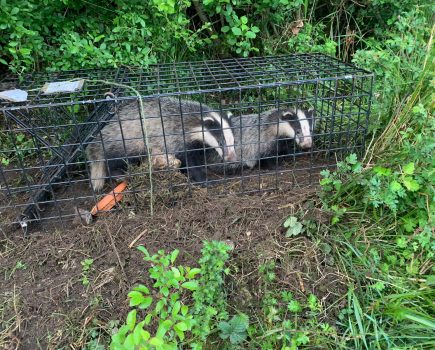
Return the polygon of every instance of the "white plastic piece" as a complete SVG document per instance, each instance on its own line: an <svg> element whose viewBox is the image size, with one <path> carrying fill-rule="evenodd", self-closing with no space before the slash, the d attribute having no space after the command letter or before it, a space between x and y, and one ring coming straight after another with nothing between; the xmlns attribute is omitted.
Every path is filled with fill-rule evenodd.
<svg viewBox="0 0 435 350"><path fill-rule="evenodd" d="M12 89L14 90L9 90L0 92L0 99L2 99L13 102L22 102L27 101L28 94L27 91L22 90L18 89Z"/></svg>
<svg viewBox="0 0 435 350"><path fill-rule="evenodd" d="M57 82L47 83L43 86L41 90L44 94L65 93L69 93L81 90L83 86L84 82L83 78L82 80L71 81L67 81Z"/></svg>

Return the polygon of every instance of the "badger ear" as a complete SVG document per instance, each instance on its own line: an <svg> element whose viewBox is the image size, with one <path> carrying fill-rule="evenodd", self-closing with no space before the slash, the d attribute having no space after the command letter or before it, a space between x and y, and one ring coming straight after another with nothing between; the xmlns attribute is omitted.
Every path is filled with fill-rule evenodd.
<svg viewBox="0 0 435 350"><path fill-rule="evenodd" d="M232 112L230 111L228 111L226 112L228 120L231 121L231 120L234 116Z"/></svg>
<svg viewBox="0 0 435 350"><path fill-rule="evenodd" d="M288 110L284 110L280 113L282 113L282 119L285 120L296 120L297 118L297 116L296 111L290 109Z"/></svg>
<svg viewBox="0 0 435 350"><path fill-rule="evenodd" d="M308 110L308 112L314 112L314 107L310 107Z"/></svg>

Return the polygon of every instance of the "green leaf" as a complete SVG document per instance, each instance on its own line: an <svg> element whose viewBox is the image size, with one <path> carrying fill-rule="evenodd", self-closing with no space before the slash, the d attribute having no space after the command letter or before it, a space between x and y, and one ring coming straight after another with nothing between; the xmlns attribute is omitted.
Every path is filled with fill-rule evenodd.
<svg viewBox="0 0 435 350"><path fill-rule="evenodd" d="M291 216L287 218L283 225L286 229L287 228L293 225L298 221L296 217L292 216Z"/></svg>
<svg viewBox="0 0 435 350"><path fill-rule="evenodd" d="M194 280L193 281L189 281L184 283L181 285L182 287L191 291L193 291L197 290L198 286L198 282Z"/></svg>
<svg viewBox="0 0 435 350"><path fill-rule="evenodd" d="M27 48L20 48L19 52L24 56L27 56L31 54L31 50Z"/></svg>
<svg viewBox="0 0 435 350"><path fill-rule="evenodd" d="M378 175L383 176L387 176L387 177L391 175L391 169L390 169L383 167L379 166L375 166L373 169L374 172Z"/></svg>
<svg viewBox="0 0 435 350"><path fill-rule="evenodd" d="M296 342L300 345L305 345L309 343L309 337L305 334L301 334L297 337Z"/></svg>
<svg viewBox="0 0 435 350"><path fill-rule="evenodd" d="M145 285L141 284L133 288L134 291L138 291L143 293L145 294L149 294L149 290Z"/></svg>
<svg viewBox="0 0 435 350"><path fill-rule="evenodd" d="M136 310L132 310L128 313L126 321L126 325L127 325L130 331L132 331L134 329L136 322L136 315L137 311Z"/></svg>
<svg viewBox="0 0 435 350"><path fill-rule="evenodd" d="M295 236L299 235L303 230L303 226L300 222L299 223L297 218L293 216L291 216L284 222L283 226L286 228L288 228L286 235L286 237Z"/></svg>
<svg viewBox="0 0 435 350"><path fill-rule="evenodd" d="M187 316L186 315L188 311L188 306L184 305L182 305L181 308L181 313L183 316Z"/></svg>
<svg viewBox="0 0 435 350"><path fill-rule="evenodd" d="M126 334L129 332L128 326L126 325L122 325L124 326L121 326L117 333L112 336L112 340L115 342L122 343L124 342Z"/></svg>
<svg viewBox="0 0 435 350"><path fill-rule="evenodd" d="M243 35L242 34L242 32L240 28L236 27L232 27L231 29L233 34L237 36Z"/></svg>
<svg viewBox="0 0 435 350"><path fill-rule="evenodd" d="M185 337L184 334L184 332L176 328L175 327L174 325L174 330L181 341L183 341Z"/></svg>
<svg viewBox="0 0 435 350"><path fill-rule="evenodd" d="M174 317L180 312L181 307L181 303L180 301L176 301L172 309L171 315Z"/></svg>
<svg viewBox="0 0 435 350"><path fill-rule="evenodd" d="M154 337L149 340L149 344L155 346L157 348L161 347L164 343L164 342L161 338L155 337Z"/></svg>
<svg viewBox="0 0 435 350"><path fill-rule="evenodd" d="M166 297L168 297L169 293L169 289L166 287L162 287L160 290L162 294Z"/></svg>
<svg viewBox="0 0 435 350"><path fill-rule="evenodd" d="M407 175L411 175L414 174L415 168L415 166L413 162L409 163L403 167L403 173Z"/></svg>
<svg viewBox="0 0 435 350"><path fill-rule="evenodd" d="M179 269L175 267L171 267L171 269L173 273L175 278L178 279L181 275Z"/></svg>
<svg viewBox="0 0 435 350"><path fill-rule="evenodd" d="M164 302L163 300L159 300L156 305L155 310L158 313L162 310L164 306Z"/></svg>
<svg viewBox="0 0 435 350"><path fill-rule="evenodd" d="M142 293L137 291L132 291L128 293L128 298L129 296L130 300L129 306L132 307L140 304L144 298L143 297Z"/></svg>
<svg viewBox="0 0 435 350"><path fill-rule="evenodd" d="M336 216L333 216L331 220L331 224L334 225L339 222L340 222L340 217Z"/></svg>
<svg viewBox="0 0 435 350"><path fill-rule="evenodd" d="M94 38L94 42L97 43L98 42L106 36L103 34L100 35Z"/></svg>
<svg viewBox="0 0 435 350"><path fill-rule="evenodd" d="M19 8L18 7L14 7L11 11L11 15L15 15L18 14L19 10Z"/></svg>
<svg viewBox="0 0 435 350"><path fill-rule="evenodd" d="M435 285L435 275L430 275L426 277L426 282L428 286L432 286Z"/></svg>
<svg viewBox="0 0 435 350"><path fill-rule="evenodd" d="M245 331L248 327L249 323L249 319L247 315L243 314L240 314L233 317L230 322L232 326L235 331L240 332Z"/></svg>
<svg viewBox="0 0 435 350"><path fill-rule="evenodd" d="M124 345L126 349L134 349L134 339L133 334L129 334L125 340Z"/></svg>
<svg viewBox="0 0 435 350"><path fill-rule="evenodd" d="M288 310L292 312L297 313L303 310L299 302L295 300L293 300L289 302L287 308L288 306Z"/></svg>
<svg viewBox="0 0 435 350"><path fill-rule="evenodd" d="M230 29L230 27L229 26L225 26L221 28L221 30L223 33L227 33Z"/></svg>
<svg viewBox="0 0 435 350"><path fill-rule="evenodd" d="M174 325L174 329L179 329L177 330L183 331L183 332L188 330L188 327L185 322L180 322Z"/></svg>
<svg viewBox="0 0 435 350"><path fill-rule="evenodd" d="M251 29L252 32L256 33L260 32L260 29L258 27L254 26L252 26Z"/></svg>
<svg viewBox="0 0 435 350"><path fill-rule="evenodd" d="M173 322L170 320L166 320L162 322L161 322L158 328L156 333L156 337L161 338L165 337L164 336L170 328L172 326Z"/></svg>
<svg viewBox="0 0 435 350"><path fill-rule="evenodd" d="M399 182L396 181L392 181L390 184L390 190L393 192L397 192L401 191L403 187L402 186Z"/></svg>
<svg viewBox="0 0 435 350"><path fill-rule="evenodd" d="M218 325L219 330L221 331L220 336L223 340L229 338L232 344L238 344L245 340L247 336L247 332L246 331L249 325L249 318L243 314L235 316L228 322L220 322Z"/></svg>
<svg viewBox="0 0 435 350"><path fill-rule="evenodd" d="M179 254L179 251L180 250L176 249L171 253L171 257L170 259L172 264L174 263Z"/></svg>
<svg viewBox="0 0 435 350"><path fill-rule="evenodd" d="M242 16L240 19L243 24L247 24L248 22L248 18L246 16Z"/></svg>
<svg viewBox="0 0 435 350"><path fill-rule="evenodd" d="M142 246L138 246L137 249L143 253L146 257L149 257L149 253L146 248Z"/></svg>
<svg viewBox="0 0 435 350"><path fill-rule="evenodd" d="M160 350L178 350L178 347L176 343L167 343L163 344L163 345Z"/></svg>
<svg viewBox="0 0 435 350"><path fill-rule="evenodd" d="M190 279L194 278L197 274L201 272L202 271L198 268L194 268L192 269L187 273L186 278Z"/></svg>
<svg viewBox="0 0 435 350"><path fill-rule="evenodd" d="M220 335L221 338L225 340L225 339L229 338L229 337L231 333L231 325L227 322L223 321L218 324L218 327L221 332Z"/></svg>
<svg viewBox="0 0 435 350"><path fill-rule="evenodd" d="M139 308L141 309L145 309L149 307L152 303L153 300L152 297L148 296L148 297L143 298L142 302L139 304Z"/></svg>
<svg viewBox="0 0 435 350"><path fill-rule="evenodd" d="M245 332L243 333L234 333L230 335L230 342L233 344L238 344L244 341L247 337L247 333Z"/></svg>
<svg viewBox="0 0 435 350"><path fill-rule="evenodd" d="M255 33L251 31L247 31L245 35L247 38L253 39L257 36L256 35Z"/></svg>
<svg viewBox="0 0 435 350"><path fill-rule="evenodd" d="M145 318L144 320L146 325L149 325L152 319L152 314L148 314Z"/></svg>
<svg viewBox="0 0 435 350"><path fill-rule="evenodd" d="M414 192L420 189L420 186L417 181L410 176L403 176L402 181L404 185L409 191Z"/></svg>
<svg viewBox="0 0 435 350"><path fill-rule="evenodd" d="M133 334L134 344L137 345L141 344L141 343L143 339L143 331L144 333L143 326L144 322L143 321L136 325L136 326L134 329Z"/></svg>
<svg viewBox="0 0 435 350"><path fill-rule="evenodd" d="M347 163L353 165L357 163L357 155L353 153L351 154L347 157L346 158Z"/></svg>

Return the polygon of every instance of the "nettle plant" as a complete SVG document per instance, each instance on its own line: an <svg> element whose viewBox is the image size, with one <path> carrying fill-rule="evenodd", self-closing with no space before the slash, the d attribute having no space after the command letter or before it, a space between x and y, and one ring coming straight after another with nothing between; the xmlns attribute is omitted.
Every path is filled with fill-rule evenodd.
<svg viewBox="0 0 435 350"><path fill-rule="evenodd" d="M158 349L165 350L178 349L179 344L185 340L186 333L191 331L196 322L192 313L186 304L187 294L197 289L198 283L195 277L201 269L173 265L180 251L174 250L170 255L161 250L156 254L152 255L142 246L137 248L144 254L144 260L149 262L153 265L149 270L150 277L155 281L152 291L144 285L137 285L128 295L130 300L129 304L133 309L128 313L125 324L120 327L117 333L112 336L111 349L117 350L150 349ZM150 330L153 321L157 329L153 335ZM201 348L194 343L190 346L196 349ZM142 319L142 311L147 311Z"/></svg>
<svg viewBox="0 0 435 350"><path fill-rule="evenodd" d="M263 319L261 327L255 324L250 325L248 329L248 335L252 338L260 339L258 348L267 349L295 350L304 345L311 344L315 347L322 340L334 341L337 337L336 329L328 323L321 323L319 317L324 310L318 297L314 294L310 294L304 299L297 300L293 294L289 290L269 289L265 294L262 300L261 312L259 316ZM322 336L312 338L311 333L318 333Z"/></svg>

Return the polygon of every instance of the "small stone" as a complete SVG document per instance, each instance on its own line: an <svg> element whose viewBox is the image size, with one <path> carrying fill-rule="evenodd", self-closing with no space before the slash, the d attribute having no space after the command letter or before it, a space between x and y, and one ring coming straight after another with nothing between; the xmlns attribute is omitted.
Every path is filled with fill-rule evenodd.
<svg viewBox="0 0 435 350"><path fill-rule="evenodd" d="M226 245L230 247L231 250L234 250L235 246L234 242L230 240L229 241L228 239L223 241Z"/></svg>

